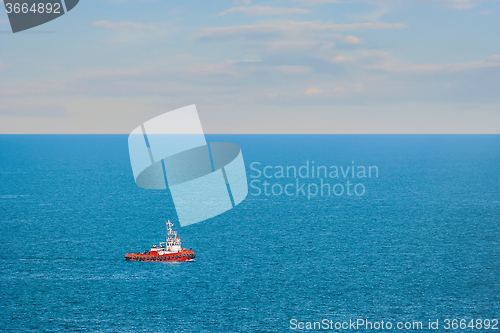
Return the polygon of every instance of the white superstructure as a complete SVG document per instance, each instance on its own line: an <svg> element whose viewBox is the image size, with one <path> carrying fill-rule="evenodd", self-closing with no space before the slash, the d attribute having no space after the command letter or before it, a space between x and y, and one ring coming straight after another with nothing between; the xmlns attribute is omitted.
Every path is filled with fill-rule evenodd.
<svg viewBox="0 0 500 333"><path fill-rule="evenodd" d="M167 230L167 235L166 242L161 242L160 247L156 247L156 245L151 248L151 252L155 252L159 255L167 254L176 253L180 252L182 250L180 238L177 236L177 232L172 230L173 224L169 220L166 224Z"/></svg>

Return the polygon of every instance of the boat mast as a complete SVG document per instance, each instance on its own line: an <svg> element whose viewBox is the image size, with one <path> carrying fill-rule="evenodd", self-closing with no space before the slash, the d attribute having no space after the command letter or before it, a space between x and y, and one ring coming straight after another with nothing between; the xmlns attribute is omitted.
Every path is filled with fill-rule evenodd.
<svg viewBox="0 0 500 333"><path fill-rule="evenodd" d="M168 244L169 240L171 240L172 236L172 232L173 232L171 227L172 227L173 224L172 224L169 219L167 223L166 222L167 232L167 238L166 240Z"/></svg>

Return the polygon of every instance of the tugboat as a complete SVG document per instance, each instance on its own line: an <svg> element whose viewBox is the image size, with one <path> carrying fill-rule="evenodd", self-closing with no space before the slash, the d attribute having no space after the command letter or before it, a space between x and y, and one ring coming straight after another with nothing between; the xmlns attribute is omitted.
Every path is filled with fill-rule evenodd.
<svg viewBox="0 0 500 333"><path fill-rule="evenodd" d="M187 250L181 247L181 243L180 239L177 235L177 232L172 230L173 224L169 220L166 224L167 228L167 235L166 242L161 242L158 248L155 244L150 250L143 253L126 253L125 259L131 261L193 261L196 255L191 249Z"/></svg>

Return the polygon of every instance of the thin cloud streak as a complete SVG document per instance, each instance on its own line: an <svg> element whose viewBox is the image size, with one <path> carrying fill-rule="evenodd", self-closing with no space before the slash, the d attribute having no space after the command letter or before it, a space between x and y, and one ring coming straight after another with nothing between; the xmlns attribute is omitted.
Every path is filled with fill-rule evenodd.
<svg viewBox="0 0 500 333"><path fill-rule="evenodd" d="M343 1L335 0L293 0L293 2L300 3L302 4L311 6L320 4L331 3L339 3Z"/></svg>
<svg viewBox="0 0 500 333"><path fill-rule="evenodd" d="M367 66L367 68L373 69L377 69L395 73L414 73L421 74L425 73L448 72L458 72L468 70L485 68L496 67L500 67L500 55L493 55L489 60L483 61L478 61L463 63L428 64L414 65L405 62L397 59L391 59L383 60L379 63Z"/></svg>
<svg viewBox="0 0 500 333"><path fill-rule="evenodd" d="M123 21L117 23L113 23L109 21L105 20L100 20L102 21L97 21L92 24L94 26L107 29L120 31L131 30L137 31L148 30L156 30L156 27L150 24L149 25L138 23L133 22Z"/></svg>
<svg viewBox="0 0 500 333"><path fill-rule="evenodd" d="M204 38L229 37L257 34L266 34L279 33L292 34L304 31L341 31L364 30L391 29L400 29L407 28L407 24L397 23L374 22L354 23L340 24L300 21L302 22L292 21L288 21L286 22L236 26L203 28L196 38L200 39Z"/></svg>
<svg viewBox="0 0 500 333"><path fill-rule="evenodd" d="M236 13L244 13L251 16L272 15L284 15L303 14L307 14L311 12L311 10L296 8L273 7L261 6L253 6L249 7L241 6L237 6L239 7L234 7L227 10L221 13L220 16Z"/></svg>
<svg viewBox="0 0 500 333"><path fill-rule="evenodd" d="M426 1L418 0L359 0L355 2L362 2L370 4L376 4L381 5L388 6L392 4L401 4L405 2L422 3L437 4L446 7L459 10L470 9L478 6L482 3L487 2L496 2L500 0L430 0ZM345 0L292 0L292 2L310 6L325 4L344 3L349 3L353 1Z"/></svg>

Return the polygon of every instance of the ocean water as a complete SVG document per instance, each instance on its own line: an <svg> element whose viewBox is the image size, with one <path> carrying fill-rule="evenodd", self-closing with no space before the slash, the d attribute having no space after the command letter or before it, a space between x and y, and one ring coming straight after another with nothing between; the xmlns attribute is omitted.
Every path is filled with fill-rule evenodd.
<svg viewBox="0 0 500 333"><path fill-rule="evenodd" d="M181 228L168 191L141 189L135 185L129 161L126 135L1 135L0 143L0 331L202 332L278 332L293 331L290 321L304 322L364 320L398 323L421 321L425 332L429 321L439 320L439 331L445 331L445 319L500 319L500 135L207 135L207 141L227 141L237 143L242 149L249 182L254 181L246 200L230 211L200 223ZM192 263L126 262L123 256L128 252L144 251L164 238L166 219L173 221L185 248L193 248L198 257ZM342 167L338 178L299 177L275 178L279 166L308 166ZM307 196L308 185L313 193L322 180L345 191L341 194ZM341 173L351 166L375 167L369 179ZM265 195L264 180L277 192L288 184L289 195ZM347 192L347 181L357 185L359 195ZM266 165L268 178L252 169L262 170ZM305 195L295 187L304 183Z"/></svg>

